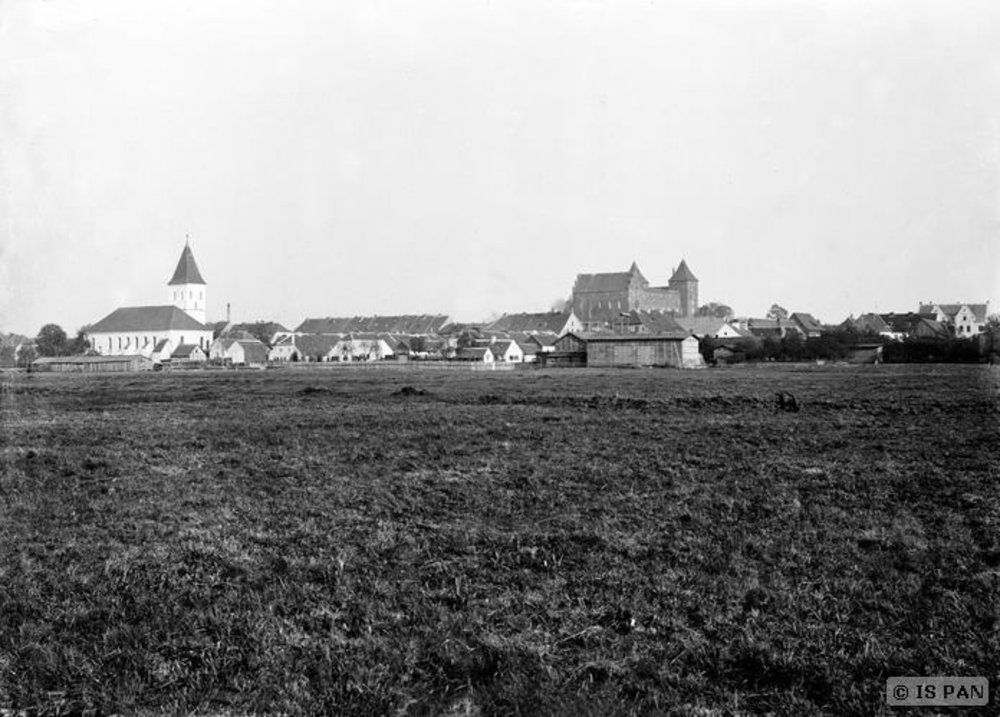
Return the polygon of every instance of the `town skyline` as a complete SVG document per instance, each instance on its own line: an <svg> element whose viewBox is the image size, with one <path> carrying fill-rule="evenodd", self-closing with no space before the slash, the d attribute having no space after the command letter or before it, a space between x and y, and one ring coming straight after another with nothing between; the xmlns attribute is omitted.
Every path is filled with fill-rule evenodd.
<svg viewBox="0 0 1000 717"><path fill-rule="evenodd" d="M762 316L773 302L833 324L863 312L914 311L923 302L989 302L991 314L1000 308L1000 126L992 110L1000 101L1000 12L990 3L917 2L898 8L847 3L718 2L620 7L598 2L558 2L548 5L433 2L415 9L402 3L282 6L217 3L199 8L154 2L142 10L108 0L81 7L60 3L25 3L0 9L0 138L7 152L0 169L0 330L32 335L45 323L58 323L70 334L121 306L157 304L187 234L209 287L208 321L225 320L227 302L236 321L276 320L290 328L307 317L439 313L467 322L503 313L543 311L570 294L577 273L625 271L634 260L653 286L664 285L683 258L701 281L700 303L725 302L739 315Z"/></svg>

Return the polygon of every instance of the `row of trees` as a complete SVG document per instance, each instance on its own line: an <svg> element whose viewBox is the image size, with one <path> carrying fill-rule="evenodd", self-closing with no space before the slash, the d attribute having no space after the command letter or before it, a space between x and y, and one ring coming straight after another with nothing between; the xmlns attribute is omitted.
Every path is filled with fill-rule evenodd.
<svg viewBox="0 0 1000 717"><path fill-rule="evenodd" d="M734 352L736 361L806 361L825 360L834 361L847 359L860 345L882 345L882 360L887 363L974 363L984 361L1000 361L1000 329L991 328L982 337L941 339L908 339L901 342L876 335L865 335L845 329L831 330L816 338L807 339L794 332L782 338L773 337L734 339L704 338L700 343L700 349L705 360L710 363L714 361L716 348L724 348Z"/></svg>

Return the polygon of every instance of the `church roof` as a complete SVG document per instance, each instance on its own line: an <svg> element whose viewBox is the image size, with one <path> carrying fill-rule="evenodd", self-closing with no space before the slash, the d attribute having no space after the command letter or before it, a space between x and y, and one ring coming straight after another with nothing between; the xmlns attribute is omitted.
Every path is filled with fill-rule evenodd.
<svg viewBox="0 0 1000 717"><path fill-rule="evenodd" d="M191 250L189 244L186 243L172 278L168 283L168 286L190 284L206 284L199 271Z"/></svg>
<svg viewBox="0 0 1000 717"><path fill-rule="evenodd" d="M681 262L670 279L671 282L680 281L698 281L682 258Z"/></svg>
<svg viewBox="0 0 1000 717"><path fill-rule="evenodd" d="M176 306L162 306L120 307L88 329L88 333L110 333L114 332L182 330L204 331L208 328Z"/></svg>

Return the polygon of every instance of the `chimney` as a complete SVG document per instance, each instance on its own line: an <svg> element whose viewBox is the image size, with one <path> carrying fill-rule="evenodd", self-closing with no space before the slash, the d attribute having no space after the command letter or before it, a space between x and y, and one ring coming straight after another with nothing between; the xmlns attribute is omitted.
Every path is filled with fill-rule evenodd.
<svg viewBox="0 0 1000 717"><path fill-rule="evenodd" d="M230 304L231 303L227 302L227 313L226 315L227 317L226 322L228 326L231 322L231 315Z"/></svg>

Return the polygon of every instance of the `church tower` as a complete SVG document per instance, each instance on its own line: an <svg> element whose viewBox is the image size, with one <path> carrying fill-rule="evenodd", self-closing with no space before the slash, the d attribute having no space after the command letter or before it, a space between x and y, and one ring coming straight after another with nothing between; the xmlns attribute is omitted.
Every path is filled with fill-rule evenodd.
<svg viewBox="0 0 1000 717"><path fill-rule="evenodd" d="M188 242L186 243L173 276L168 283L168 302L181 309L202 324L206 323L206 304L207 286L199 271Z"/></svg>

